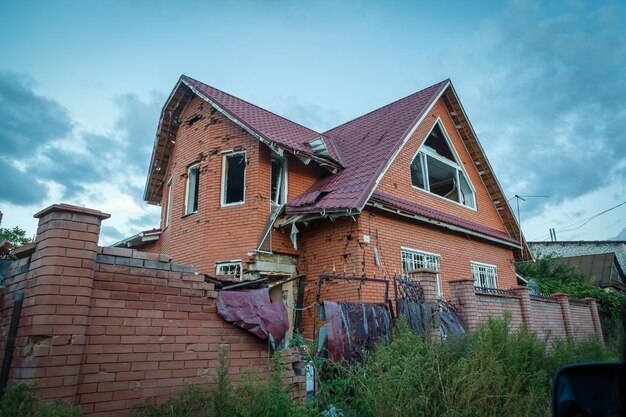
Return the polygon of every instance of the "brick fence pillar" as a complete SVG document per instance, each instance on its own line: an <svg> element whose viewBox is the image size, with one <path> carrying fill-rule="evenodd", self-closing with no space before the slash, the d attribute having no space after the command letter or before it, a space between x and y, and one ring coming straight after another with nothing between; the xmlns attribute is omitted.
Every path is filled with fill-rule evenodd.
<svg viewBox="0 0 626 417"><path fill-rule="evenodd" d="M573 338L574 334L572 322L568 295L563 293L557 293L553 295L557 300L560 304L567 338Z"/></svg>
<svg viewBox="0 0 626 417"><path fill-rule="evenodd" d="M581 300L585 302L589 305L591 314L594 330L597 337L600 341L604 342L604 341L599 314L596 301L592 298L585 298Z"/></svg>
<svg viewBox="0 0 626 417"><path fill-rule="evenodd" d="M26 346L21 355L22 361L15 370L15 378L36 383L41 389L43 399L64 398L71 403L75 402L84 345L96 259L96 253L101 221L111 216L100 211L62 204L55 204L34 215L39 221L36 240L36 248L31 257L30 269L28 273L22 315L24 321L17 336L26 338Z"/></svg>
<svg viewBox="0 0 626 417"><path fill-rule="evenodd" d="M475 329L478 325L478 308L473 279L463 278L450 281L449 283L451 295L451 302L457 307L462 320L466 327L466 330L471 331Z"/></svg>
<svg viewBox="0 0 626 417"><path fill-rule="evenodd" d="M529 288L524 286L518 286L512 289L515 294L520 297L520 305L522 317L525 326L527 330L531 332L535 331L535 325L534 327L532 308L530 300Z"/></svg>
<svg viewBox="0 0 626 417"><path fill-rule="evenodd" d="M437 272L433 270L425 268L418 268L408 272L409 279L417 281L421 284L423 290L424 298L425 302L433 305L437 303Z"/></svg>

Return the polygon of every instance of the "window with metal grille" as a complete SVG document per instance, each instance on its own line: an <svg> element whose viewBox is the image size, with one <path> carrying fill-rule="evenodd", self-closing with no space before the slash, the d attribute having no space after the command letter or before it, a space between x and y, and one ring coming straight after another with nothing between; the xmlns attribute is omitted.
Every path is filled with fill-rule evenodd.
<svg viewBox="0 0 626 417"><path fill-rule="evenodd" d="M236 277L241 278L242 274L241 273L242 267L240 261L231 261L227 262L220 262L216 264L216 275L231 275Z"/></svg>
<svg viewBox="0 0 626 417"><path fill-rule="evenodd" d="M497 267L493 265L485 264L476 262L472 262L471 265L474 284L476 287L489 288L497 288Z"/></svg>
<svg viewBox="0 0 626 417"><path fill-rule="evenodd" d="M437 278L436 283L437 289L437 293L441 295L440 272L440 256L435 254L404 248L401 249L402 267L402 271L405 275L413 269L424 268L433 270L437 272Z"/></svg>

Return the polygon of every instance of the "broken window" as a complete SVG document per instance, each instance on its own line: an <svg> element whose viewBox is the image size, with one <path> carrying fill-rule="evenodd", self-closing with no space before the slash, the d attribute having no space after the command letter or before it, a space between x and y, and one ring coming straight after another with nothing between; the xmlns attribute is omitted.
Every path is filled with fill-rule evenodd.
<svg viewBox="0 0 626 417"><path fill-rule="evenodd" d="M188 171L186 191L185 210L185 214L190 214L196 212L198 208L199 180L199 171L200 163L194 163L188 167Z"/></svg>
<svg viewBox="0 0 626 417"><path fill-rule="evenodd" d="M435 254L430 253L406 248L401 248L402 268L403 275L407 275L409 271L420 268L424 268L433 270L437 272L436 283L437 294L441 294L440 273L440 256Z"/></svg>
<svg viewBox="0 0 626 417"><path fill-rule="evenodd" d="M167 194L166 206L165 223L165 228L169 226L170 223L171 213L172 189L172 180L171 177L167 184L168 189Z"/></svg>
<svg viewBox="0 0 626 417"><path fill-rule="evenodd" d="M497 288L497 267L493 265L486 264L475 262L471 262L472 273L474 281L474 285L477 287L488 288Z"/></svg>
<svg viewBox="0 0 626 417"><path fill-rule="evenodd" d="M440 124L436 123L420 150L414 158L410 166L411 180L413 186L469 207L475 208L474 190L455 153Z"/></svg>
<svg viewBox="0 0 626 417"><path fill-rule="evenodd" d="M216 263L216 275L231 275L241 279L242 273L241 274L242 268L240 261L229 261L227 262L220 262Z"/></svg>
<svg viewBox="0 0 626 417"><path fill-rule="evenodd" d="M286 193L287 189L286 184L286 160L283 158L274 157L273 155L271 162L271 201L273 205L280 206L284 204L286 200Z"/></svg>
<svg viewBox="0 0 626 417"><path fill-rule="evenodd" d="M245 151L226 153L223 158L222 201L222 206L238 204L244 203L245 187L245 176L246 162Z"/></svg>

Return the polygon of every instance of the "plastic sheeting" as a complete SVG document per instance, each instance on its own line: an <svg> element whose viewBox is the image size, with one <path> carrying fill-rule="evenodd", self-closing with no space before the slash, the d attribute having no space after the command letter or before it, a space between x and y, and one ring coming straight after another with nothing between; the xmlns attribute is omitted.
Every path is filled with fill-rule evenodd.
<svg viewBox="0 0 626 417"><path fill-rule="evenodd" d="M324 301L325 324L324 328L326 347L329 359L339 362L343 360L350 362L361 360L363 351L372 349L377 341L382 338L390 341L390 320L388 312L385 306L377 304Z"/></svg>
<svg viewBox="0 0 626 417"><path fill-rule="evenodd" d="M235 291L219 291L217 299L217 313L225 320L231 322L262 339L267 339L269 338L274 347L280 344L289 328L289 323L288 314L282 300L272 303L269 296L269 290L266 288Z"/></svg>

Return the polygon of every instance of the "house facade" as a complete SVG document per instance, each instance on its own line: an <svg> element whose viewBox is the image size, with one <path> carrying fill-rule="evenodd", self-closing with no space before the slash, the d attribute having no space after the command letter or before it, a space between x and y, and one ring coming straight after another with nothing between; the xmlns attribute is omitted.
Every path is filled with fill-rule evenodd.
<svg viewBox="0 0 626 417"><path fill-rule="evenodd" d="M447 295L450 280L474 277L476 286L505 289L516 286L514 261L530 258L522 234L450 81L448 79L321 134L226 93L183 75L165 104L158 127L145 193L146 202L162 206L160 227L137 235L115 245L170 254L175 262L194 265L199 273L236 280L266 277L270 282L305 274L307 281L301 307L314 302L317 277L322 273L387 278L419 268L436 270L438 293ZM274 287L272 298L280 298L295 307L295 282ZM312 311L304 314L304 328L309 328Z"/></svg>

